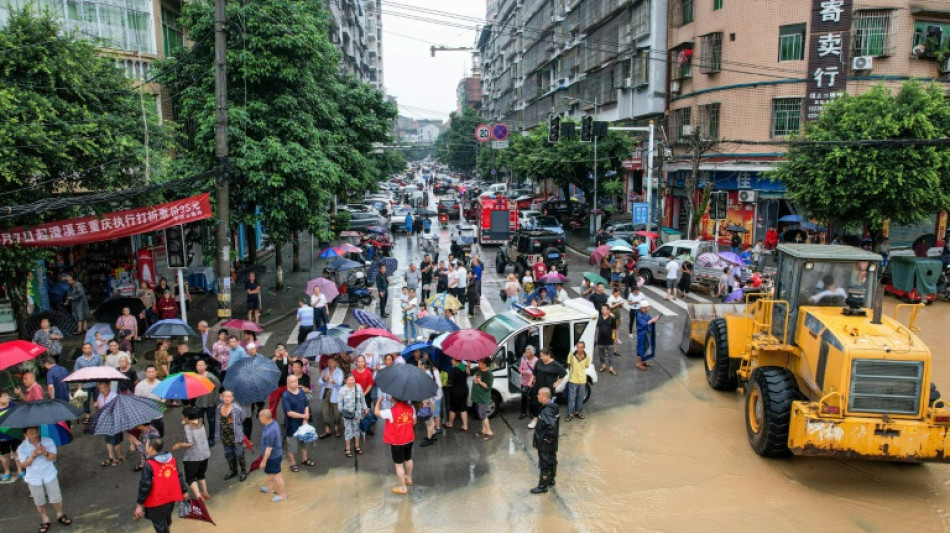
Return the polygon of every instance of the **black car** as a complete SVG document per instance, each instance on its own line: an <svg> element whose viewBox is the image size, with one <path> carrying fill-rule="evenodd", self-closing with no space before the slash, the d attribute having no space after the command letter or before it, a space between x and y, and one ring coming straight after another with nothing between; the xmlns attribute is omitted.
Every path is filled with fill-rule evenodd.
<svg viewBox="0 0 950 533"><path fill-rule="evenodd" d="M542 203L541 210L543 214L553 216L559 218L569 217L574 215L583 210L583 205L577 202L570 200L549 200Z"/></svg>
<svg viewBox="0 0 950 533"><path fill-rule="evenodd" d="M437 208L439 212L447 212L450 219L460 219L460 206L458 200L455 198L443 198L438 201Z"/></svg>
<svg viewBox="0 0 950 533"><path fill-rule="evenodd" d="M445 180L436 180L433 186L433 190L435 194L445 194L449 192L452 188L451 184Z"/></svg>
<svg viewBox="0 0 950 533"><path fill-rule="evenodd" d="M568 270L567 259L564 236L546 230L519 230L514 234L506 245L497 253L495 262L496 270L499 274L503 273L508 265L513 265L519 280L525 271L530 269L538 259L542 259L549 269L552 265L558 267L558 272L567 276Z"/></svg>

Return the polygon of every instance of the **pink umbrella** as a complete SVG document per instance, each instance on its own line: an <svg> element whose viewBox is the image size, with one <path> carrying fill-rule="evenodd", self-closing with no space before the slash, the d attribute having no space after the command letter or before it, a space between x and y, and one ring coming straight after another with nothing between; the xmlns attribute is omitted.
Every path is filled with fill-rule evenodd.
<svg viewBox="0 0 950 533"><path fill-rule="evenodd" d="M567 282L568 278L562 274L557 272L552 272L542 277L537 281L548 284L552 283L555 284Z"/></svg>
<svg viewBox="0 0 950 533"><path fill-rule="evenodd" d="M337 247L345 253L360 253L362 250L358 247L350 243L340 243Z"/></svg>
<svg viewBox="0 0 950 533"><path fill-rule="evenodd" d="M335 284L331 280L321 277L309 281L306 290L308 295L313 294L313 287L319 287L321 292L327 299L327 301L332 301L340 294Z"/></svg>
<svg viewBox="0 0 950 533"><path fill-rule="evenodd" d="M230 329L238 329L246 331L250 331L258 333L263 332L263 328L255 322L241 319L232 319L221 325L221 328Z"/></svg>
<svg viewBox="0 0 950 533"><path fill-rule="evenodd" d="M35 358L48 350L41 345L22 340L15 340L0 344L0 370L8 368Z"/></svg>
<svg viewBox="0 0 950 533"><path fill-rule="evenodd" d="M467 361L476 361L491 357L498 348L497 340L491 335L477 329L464 329L449 334L442 342L442 351L446 354L455 359Z"/></svg>
<svg viewBox="0 0 950 533"><path fill-rule="evenodd" d="M72 373L63 380L65 382L94 382L105 381L128 380L128 377L112 367L104 366L96 366L94 367L86 367Z"/></svg>
<svg viewBox="0 0 950 533"><path fill-rule="evenodd" d="M610 246L605 244L598 247L594 249L590 256L589 264L594 265L598 263L605 257L610 253Z"/></svg>
<svg viewBox="0 0 950 533"><path fill-rule="evenodd" d="M358 231L348 230L340 233L341 238L342 237L358 237L362 236L362 233Z"/></svg>

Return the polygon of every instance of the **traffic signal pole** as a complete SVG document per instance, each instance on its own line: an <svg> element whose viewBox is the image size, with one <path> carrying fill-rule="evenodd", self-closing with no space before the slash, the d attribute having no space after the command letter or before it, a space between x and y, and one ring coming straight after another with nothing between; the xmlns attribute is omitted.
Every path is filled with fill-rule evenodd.
<svg viewBox="0 0 950 533"><path fill-rule="evenodd" d="M649 133L647 180L647 208L648 214L646 231L649 231L649 224L653 219L653 211L652 206L653 198L653 160L655 148L655 129L654 122L651 120L648 127L609 127L609 131L622 131L645 132ZM657 228L659 231L659 223Z"/></svg>
<svg viewBox="0 0 950 533"><path fill-rule="evenodd" d="M215 236L217 281L218 318L223 320L231 317L231 269L230 260L229 177L230 168L227 132L228 126L226 52L227 46L226 22L226 0L215 0L215 20L214 24L215 40L215 140L217 224Z"/></svg>

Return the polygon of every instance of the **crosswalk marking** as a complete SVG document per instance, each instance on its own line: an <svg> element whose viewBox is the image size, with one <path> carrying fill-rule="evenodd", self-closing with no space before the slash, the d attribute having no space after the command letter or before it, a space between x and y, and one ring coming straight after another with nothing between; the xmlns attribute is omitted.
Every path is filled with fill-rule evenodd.
<svg viewBox="0 0 950 533"><path fill-rule="evenodd" d="M666 316L676 316L677 313L660 304L658 304L654 299L650 299L651 307L662 314ZM579 296L582 292L581 289L577 287L571 287ZM647 287L645 284L643 288Z"/></svg>
<svg viewBox="0 0 950 533"><path fill-rule="evenodd" d="M694 299L698 302L701 303L714 303L709 299L705 297L695 293L692 292L685 296Z"/></svg>
<svg viewBox="0 0 950 533"><path fill-rule="evenodd" d="M292 345L290 344L296 345L300 327L300 322L297 322L294 327L289 336L286 342L287 345Z"/></svg>
<svg viewBox="0 0 950 533"><path fill-rule="evenodd" d="M666 296L666 292L663 290L655 287L649 286L645 284L642 288L656 296L656 299L662 299ZM684 310L688 310L688 305L680 300L667 300L669 303L677 306ZM655 299L654 302L655 305Z"/></svg>

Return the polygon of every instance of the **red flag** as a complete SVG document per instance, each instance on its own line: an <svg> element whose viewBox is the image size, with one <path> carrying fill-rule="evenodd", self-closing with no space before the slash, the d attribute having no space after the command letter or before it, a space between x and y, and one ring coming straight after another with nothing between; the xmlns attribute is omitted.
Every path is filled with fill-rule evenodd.
<svg viewBox="0 0 950 533"><path fill-rule="evenodd" d="M216 524L211 517L202 499L190 499L180 505L187 505L187 514L179 517L186 519L191 519L208 522L216 526Z"/></svg>
<svg viewBox="0 0 950 533"><path fill-rule="evenodd" d="M248 473L254 472L256 470L260 469L263 461L263 456L258 456L258 458L254 460L250 467L248 471Z"/></svg>
<svg viewBox="0 0 950 533"><path fill-rule="evenodd" d="M253 454L254 450L253 444L247 436L244 436L243 441L243 446L247 449Z"/></svg>

